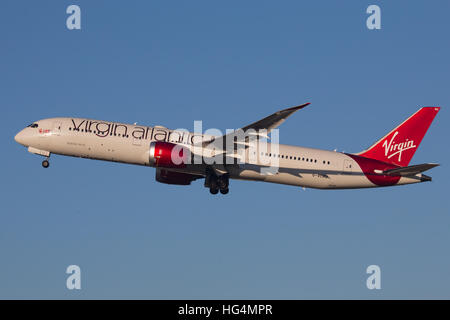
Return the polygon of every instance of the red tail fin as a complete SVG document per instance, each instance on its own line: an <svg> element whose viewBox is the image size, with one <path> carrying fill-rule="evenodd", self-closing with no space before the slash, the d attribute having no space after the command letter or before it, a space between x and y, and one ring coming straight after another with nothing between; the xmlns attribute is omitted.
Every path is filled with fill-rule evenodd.
<svg viewBox="0 0 450 320"><path fill-rule="evenodd" d="M412 158L434 118L441 108L438 107L423 107L373 145L368 149L358 154L358 155L402 166L407 166Z"/></svg>

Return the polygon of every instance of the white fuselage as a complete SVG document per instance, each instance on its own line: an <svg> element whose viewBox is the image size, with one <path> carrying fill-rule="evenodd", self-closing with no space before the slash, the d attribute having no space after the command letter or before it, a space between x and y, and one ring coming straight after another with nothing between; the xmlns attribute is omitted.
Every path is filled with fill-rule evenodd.
<svg viewBox="0 0 450 320"><path fill-rule="evenodd" d="M153 127L77 118L53 118L37 121L38 127L33 128L29 127L22 130L16 137L16 141L28 147L30 152L46 156L53 154L149 166L149 144L154 141L162 141L177 144L190 145L202 139L209 138L196 133L182 133L157 126ZM226 170L230 178L269 182L313 188L331 189L376 187L380 185L368 179L368 172L363 170L358 162L348 154L332 151L269 143L267 149L254 151L253 161L241 163L233 166L221 165L217 166L217 170ZM206 164L190 165L176 171L202 175L205 174ZM416 177L402 177L394 184L405 184L421 182L420 175ZM277 171L266 173L268 160L278 160ZM252 155L246 154L246 160Z"/></svg>

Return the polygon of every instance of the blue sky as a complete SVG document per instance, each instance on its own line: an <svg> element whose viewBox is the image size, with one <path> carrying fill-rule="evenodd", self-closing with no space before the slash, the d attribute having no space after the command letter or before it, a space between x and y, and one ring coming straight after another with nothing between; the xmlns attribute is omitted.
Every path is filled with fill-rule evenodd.
<svg viewBox="0 0 450 320"><path fill-rule="evenodd" d="M1 145L4 154L1 169L0 278L0 298L146 298L155 299L238 298L291 299L326 298L450 298L450 231L448 122L450 55L448 1L226 1L7 1L0 2L0 105L2 109ZM442 107L411 163L437 162L443 164L429 172L434 182L400 187L359 190L324 191L253 182L232 181L228 196L211 196L198 180L188 187L162 185L154 181L155 169L52 155L50 169L43 170L40 157L29 153L12 139L19 130L36 119L60 116L87 117L106 120L193 129L193 120L203 120L204 128L239 128L283 108L311 101L312 105L294 115L280 127L281 143L351 152L361 151L422 106ZM83 289L70 291L65 287L67 265L80 265ZM71 31L66 28L66 9L71 3L81 6L82 29ZM365 269L374 263L382 267L381 290L367 290ZM366 29L366 7L377 3L382 11L381 30Z"/></svg>

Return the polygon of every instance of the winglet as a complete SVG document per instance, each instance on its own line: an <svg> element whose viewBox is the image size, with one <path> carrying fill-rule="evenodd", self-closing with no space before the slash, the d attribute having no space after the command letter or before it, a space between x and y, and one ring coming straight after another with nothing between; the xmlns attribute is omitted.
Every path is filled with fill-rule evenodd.
<svg viewBox="0 0 450 320"><path fill-rule="evenodd" d="M300 110L301 109L311 104L311 102L310 104L309 102L298 106L291 107L280 111L278 112L294 111Z"/></svg>

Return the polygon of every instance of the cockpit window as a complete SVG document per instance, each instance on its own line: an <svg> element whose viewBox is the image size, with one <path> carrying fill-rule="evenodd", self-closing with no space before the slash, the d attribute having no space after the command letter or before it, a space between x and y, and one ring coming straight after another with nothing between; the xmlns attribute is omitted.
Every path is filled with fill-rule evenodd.
<svg viewBox="0 0 450 320"><path fill-rule="evenodd" d="M38 124L37 123L33 123L27 126L28 127L33 128L37 128L38 126Z"/></svg>

